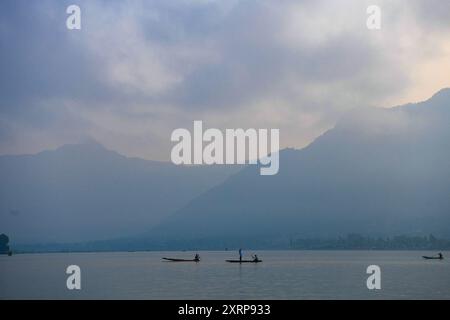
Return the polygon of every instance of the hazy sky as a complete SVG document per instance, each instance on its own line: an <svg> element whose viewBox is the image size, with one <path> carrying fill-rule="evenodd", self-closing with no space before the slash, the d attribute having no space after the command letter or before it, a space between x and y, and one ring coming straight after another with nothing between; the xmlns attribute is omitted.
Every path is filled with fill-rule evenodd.
<svg viewBox="0 0 450 320"><path fill-rule="evenodd" d="M335 1L308 0L304 1L265 0L129 1L59 1L1 0L0 8L0 154L31 153L92 138L110 148L127 155L154 159L169 160L171 147L170 134L177 127L192 128L192 120L203 120L205 127L230 128L280 128L281 147L303 147L336 123L337 119L353 108L371 106L389 106L424 100L443 87L450 87L450 1L443 0ZM66 28L66 6L77 3L82 9L82 29L71 31ZM366 29L366 7L375 3L382 8L382 28L376 31Z"/></svg>

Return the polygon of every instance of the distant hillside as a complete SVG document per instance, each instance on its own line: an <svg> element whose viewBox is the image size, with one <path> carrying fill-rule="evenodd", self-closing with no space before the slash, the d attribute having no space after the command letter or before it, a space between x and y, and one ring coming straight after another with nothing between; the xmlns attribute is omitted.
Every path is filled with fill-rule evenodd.
<svg viewBox="0 0 450 320"><path fill-rule="evenodd" d="M143 232L169 214L187 204L190 200L223 181L240 167L214 166L190 167L177 166L167 163L125 157L115 152L108 150L96 143L67 145L52 151L46 151L36 155L0 156L0 231L8 234L13 242L31 242L35 243L85 241L128 236Z"/></svg>
<svg viewBox="0 0 450 320"><path fill-rule="evenodd" d="M280 170L277 176L260 176L256 167L252 166L246 168L223 183L198 197L150 232L151 237L173 239L213 237L229 237L283 235L295 234L304 237L331 237L354 232L371 235L420 234L434 233L439 236L450 236L450 89L444 89L426 102L388 109L362 109L352 112L329 131L302 150L283 150L280 154Z"/></svg>
<svg viewBox="0 0 450 320"><path fill-rule="evenodd" d="M287 149L280 152L280 172L274 176L260 176L258 167L219 166L181 167L166 163L124 157L95 143L64 146L54 151L46 151L34 156L0 156L0 211L1 231L9 235L12 243L79 243L74 247L114 250L157 248L207 248L254 243L263 247L285 246L286 239L329 239L352 233L359 233L367 236L414 235L427 235L431 233L442 238L450 237L450 90L445 88L426 102L387 109L362 108L349 113L337 125L302 150ZM116 239L102 242L90 241ZM214 243L207 239L216 239Z"/></svg>

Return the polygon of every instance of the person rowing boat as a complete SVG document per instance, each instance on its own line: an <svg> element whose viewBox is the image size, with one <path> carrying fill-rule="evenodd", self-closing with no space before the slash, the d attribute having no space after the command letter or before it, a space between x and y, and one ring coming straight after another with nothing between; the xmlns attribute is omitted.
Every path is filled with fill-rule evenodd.
<svg viewBox="0 0 450 320"><path fill-rule="evenodd" d="M260 260L256 254L251 256L254 259L250 260L244 260L242 259L241 250L239 250L240 254L240 256L239 260L226 260L226 262L235 263L258 263L263 261L261 260Z"/></svg>

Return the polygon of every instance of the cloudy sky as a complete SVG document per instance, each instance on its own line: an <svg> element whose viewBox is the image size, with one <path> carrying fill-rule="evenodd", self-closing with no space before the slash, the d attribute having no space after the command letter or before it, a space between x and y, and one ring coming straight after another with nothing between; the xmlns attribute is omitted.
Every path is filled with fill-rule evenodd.
<svg viewBox="0 0 450 320"><path fill-rule="evenodd" d="M387 107L424 100L443 87L450 87L450 2L445 0L334 1L308 0L205 0L111 1L93 0L49 1L1 0L0 5L0 154L32 153L94 138L107 147L127 155L160 160L169 160L171 147L170 134L177 127L192 128L192 120L204 120L204 127L231 128L280 128L281 147L303 147L334 124L344 114L355 108L377 106ZM77 3L82 9L82 30L66 29L66 7ZM382 12L381 30L367 30L367 7L372 4L380 5Z"/></svg>

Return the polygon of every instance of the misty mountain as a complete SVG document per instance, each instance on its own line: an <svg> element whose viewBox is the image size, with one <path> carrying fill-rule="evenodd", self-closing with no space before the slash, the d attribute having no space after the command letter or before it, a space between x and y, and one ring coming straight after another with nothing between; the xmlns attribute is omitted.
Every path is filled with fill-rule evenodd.
<svg viewBox="0 0 450 320"><path fill-rule="evenodd" d="M235 166L208 166L196 167L176 166L170 163L158 162L126 157L109 150L94 142L84 144L63 146L53 151L45 151L36 155L0 156L0 231L9 235L13 242L34 242L38 243L84 241L128 236L143 232L169 214L185 205L192 199L224 180L240 168Z"/></svg>
<svg viewBox="0 0 450 320"><path fill-rule="evenodd" d="M178 239L189 238L263 236L276 235L298 235L304 237L329 237L355 232L372 235L419 234L433 233L437 235L450 236L450 88L439 92L428 101L388 109L376 108L362 108L349 113L333 128L302 150L287 149L280 152L280 172L274 176L260 176L258 167L250 166L198 197L150 232L155 238Z"/></svg>

